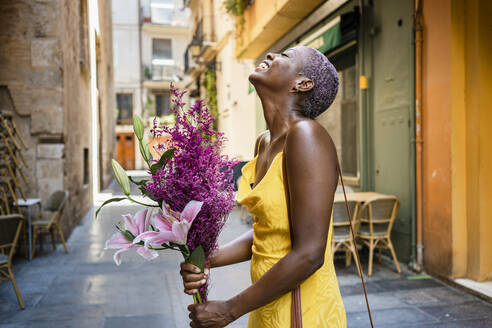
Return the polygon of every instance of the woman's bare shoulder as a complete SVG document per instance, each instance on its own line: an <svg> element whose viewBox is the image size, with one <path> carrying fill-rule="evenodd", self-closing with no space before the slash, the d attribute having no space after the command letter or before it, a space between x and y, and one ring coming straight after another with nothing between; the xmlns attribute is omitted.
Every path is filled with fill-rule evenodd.
<svg viewBox="0 0 492 328"><path fill-rule="evenodd" d="M287 151L290 150L298 152L298 151L307 150L321 152L332 157L334 153L336 156L336 149L333 141L331 137L324 127L321 124L314 120L307 119L305 120L300 120L291 125L287 135L285 147Z"/></svg>

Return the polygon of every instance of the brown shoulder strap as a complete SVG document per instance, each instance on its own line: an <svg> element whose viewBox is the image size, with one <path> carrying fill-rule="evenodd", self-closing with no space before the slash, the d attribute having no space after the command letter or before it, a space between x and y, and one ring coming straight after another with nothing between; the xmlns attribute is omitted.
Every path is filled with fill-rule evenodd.
<svg viewBox="0 0 492 328"><path fill-rule="evenodd" d="M302 313L300 289L298 285L292 292L291 324L291 328L302 328ZM292 248L294 243L293 228L290 210L290 195L288 185L288 180L286 174L286 169L285 156L282 156L283 174L284 187L286 196L287 209L288 215ZM361 267L359 255L357 248L355 247L357 265L362 284L367 309L371 327L374 328L372 317L365 284L364 277ZM337 158L337 168L342 186L347 213L350 225L351 234L355 246L356 244L355 234L354 232L350 210L348 203L341 168Z"/></svg>
<svg viewBox="0 0 492 328"><path fill-rule="evenodd" d="M345 189L344 184L343 177L339 161L337 163L337 168L341 182L344 195L344 197L347 213L349 220L351 233L354 244L357 264L358 269L362 284L364 294L367 308L370 322L372 328L374 328L372 317L365 285L364 276L361 267L359 255L356 245L355 233L354 232L353 227L350 210L348 203Z"/></svg>
<svg viewBox="0 0 492 328"><path fill-rule="evenodd" d="M302 312L301 301L300 286L298 286L292 291L291 314L291 328L302 328ZM283 177L284 185L287 207L289 226L291 241L291 247L293 248L294 243L293 226L291 218L290 207L290 196L288 184L288 180L286 174L286 168L285 157L286 156L282 155Z"/></svg>

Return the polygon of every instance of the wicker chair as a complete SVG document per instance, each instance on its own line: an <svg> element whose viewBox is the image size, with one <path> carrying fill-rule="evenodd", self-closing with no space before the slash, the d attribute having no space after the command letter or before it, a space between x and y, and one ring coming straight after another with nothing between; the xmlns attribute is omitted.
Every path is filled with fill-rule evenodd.
<svg viewBox="0 0 492 328"><path fill-rule="evenodd" d="M350 230L350 222L347 217L346 206L344 201L340 202L335 202L333 205L333 232L331 244L331 248L333 256L338 251L345 251L345 262L346 266L350 266L352 256L356 257L356 246ZM357 201L348 201L348 205L352 216L352 225L355 235L357 232L357 221L359 205Z"/></svg>
<svg viewBox="0 0 492 328"><path fill-rule="evenodd" d="M369 254L368 275L372 276L372 269L374 249L379 248L379 261L381 261L381 255L382 249L389 249L393 258L397 273L401 272L394 248L391 241L391 232L399 207L399 201L395 196L373 197L366 201L359 212L359 226L357 235L369 249Z"/></svg>
<svg viewBox="0 0 492 328"><path fill-rule="evenodd" d="M12 269L12 260L22 227L24 217L20 214L12 214L8 215L0 215L0 280L10 280L14 288L20 307L24 310L24 304L16 283Z"/></svg>
<svg viewBox="0 0 492 328"><path fill-rule="evenodd" d="M56 232L60 237L65 251L68 255L68 251L61 228L60 221L62 217L62 213L68 197L68 193L65 191L55 191L42 206L40 218L33 223L33 248L32 255L34 258L36 247L36 243L37 235L44 232L49 232L51 236L53 249L54 251L56 248Z"/></svg>

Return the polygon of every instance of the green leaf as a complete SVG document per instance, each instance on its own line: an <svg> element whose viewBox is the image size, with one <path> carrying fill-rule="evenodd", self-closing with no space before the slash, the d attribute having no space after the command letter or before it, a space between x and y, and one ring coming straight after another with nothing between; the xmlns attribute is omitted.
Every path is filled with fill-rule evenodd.
<svg viewBox="0 0 492 328"><path fill-rule="evenodd" d="M112 198L108 200L105 201L97 210L95 215L96 219L98 215L103 206L104 206L108 204L114 202L118 202L127 199L126 197L121 197L119 198Z"/></svg>
<svg viewBox="0 0 492 328"><path fill-rule="evenodd" d="M144 132L144 128L143 123L141 119L138 115L134 115L133 120L133 126L134 132L138 139L138 140L142 140L143 138Z"/></svg>
<svg viewBox="0 0 492 328"><path fill-rule="evenodd" d="M158 162L151 165L150 170L153 176L157 171L157 170L162 169L167 163L174 155L174 153L175 149L173 148L169 149L168 149L161 157Z"/></svg>
<svg viewBox="0 0 492 328"><path fill-rule="evenodd" d="M152 154L151 156L150 151L147 143L145 143L144 148L144 150L145 152L148 165L150 166L150 163L152 163Z"/></svg>
<svg viewBox="0 0 492 328"><path fill-rule="evenodd" d="M129 176L129 180L136 185L140 186L144 185L149 181L151 180L145 180L145 179L137 181L138 180L134 180L131 176Z"/></svg>
<svg viewBox="0 0 492 328"><path fill-rule="evenodd" d="M150 195L147 191L146 189L145 191L145 186L143 185L139 187L139 189L143 195L144 195L153 200ZM160 205L159 207L161 207Z"/></svg>
<svg viewBox="0 0 492 328"><path fill-rule="evenodd" d="M162 156L161 158L163 157L167 159L167 160L171 160L173 158L175 150L174 148L169 148L171 149L166 150Z"/></svg>
<svg viewBox="0 0 492 328"><path fill-rule="evenodd" d="M135 236L129 231L125 229L121 228L118 226L115 227L120 231L120 232L128 241L133 242L133 241L135 238Z"/></svg>
<svg viewBox="0 0 492 328"><path fill-rule="evenodd" d="M114 159L112 159L112 165L115 176L118 183L126 196L130 194L130 182L128 176L125 171L118 162Z"/></svg>
<svg viewBox="0 0 492 328"><path fill-rule="evenodd" d="M205 265L205 253L203 248L201 245L196 248L193 251L187 261L187 262L192 264L200 268L201 271L203 272Z"/></svg>
<svg viewBox="0 0 492 328"><path fill-rule="evenodd" d="M145 146L147 145L143 140L139 140L139 146L140 152L145 161L148 163L149 159L148 155L147 157L147 152L146 153ZM147 147L147 151L148 151L148 145Z"/></svg>
<svg viewBox="0 0 492 328"><path fill-rule="evenodd" d="M128 241L133 242L134 238L135 240L135 236L133 236L133 234L126 230L125 230L123 231L122 232L122 233Z"/></svg>

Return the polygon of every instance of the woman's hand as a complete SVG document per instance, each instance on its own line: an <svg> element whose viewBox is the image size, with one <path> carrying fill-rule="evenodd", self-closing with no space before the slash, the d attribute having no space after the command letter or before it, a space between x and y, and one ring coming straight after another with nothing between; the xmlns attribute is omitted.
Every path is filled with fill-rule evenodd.
<svg viewBox="0 0 492 328"><path fill-rule="evenodd" d="M201 286L205 284L209 274L209 268L205 268L203 274L198 267L192 264L185 262L180 263L181 268L180 273L183 279L184 288L184 292L189 295L193 295L193 294L197 293Z"/></svg>
<svg viewBox="0 0 492 328"><path fill-rule="evenodd" d="M221 301L211 301L201 304L193 304L188 306L188 309L190 312L189 318L192 319L190 326L196 328L220 328L224 327L236 319L232 312L232 307L229 302Z"/></svg>

